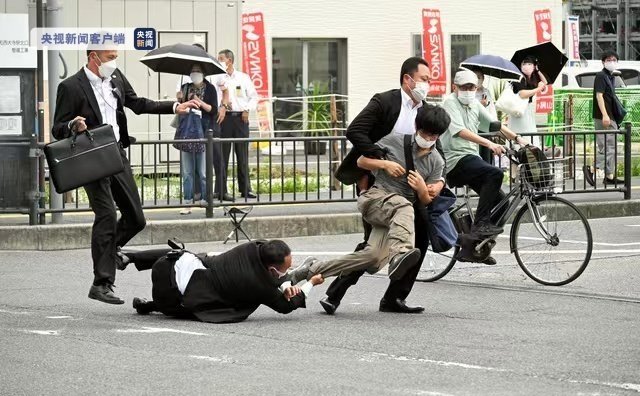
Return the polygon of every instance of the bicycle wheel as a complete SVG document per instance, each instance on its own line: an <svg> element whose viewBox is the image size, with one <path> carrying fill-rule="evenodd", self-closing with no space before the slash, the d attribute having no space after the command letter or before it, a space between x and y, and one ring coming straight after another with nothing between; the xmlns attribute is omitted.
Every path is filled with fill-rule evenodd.
<svg viewBox="0 0 640 396"><path fill-rule="evenodd" d="M532 279L540 284L558 286L568 284L580 276L588 264L592 253L593 243L591 230L586 218L570 201L554 196L541 195L531 199L532 214L527 205L523 206L516 215L512 224L511 237L511 245L518 263L524 272ZM542 229L547 231L548 237L543 236ZM537 226L534 219L538 219Z"/></svg>
<svg viewBox="0 0 640 396"><path fill-rule="evenodd" d="M452 269L456 262L455 255L459 252L459 247L455 245L455 247L446 252L438 253L433 252L430 246L421 266L417 280L428 282L432 282L440 279L443 277Z"/></svg>

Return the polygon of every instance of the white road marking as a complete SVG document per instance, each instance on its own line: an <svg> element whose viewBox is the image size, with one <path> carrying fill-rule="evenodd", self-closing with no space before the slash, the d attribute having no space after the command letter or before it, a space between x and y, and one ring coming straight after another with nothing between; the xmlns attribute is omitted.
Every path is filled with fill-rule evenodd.
<svg viewBox="0 0 640 396"><path fill-rule="evenodd" d="M22 311L10 311L8 310L0 309L0 313L3 313L17 315L28 315L32 314L30 312Z"/></svg>
<svg viewBox="0 0 640 396"><path fill-rule="evenodd" d="M438 396L454 396L453 394L438 392L433 391L417 390L407 390L408 395L409 394L416 395Z"/></svg>
<svg viewBox="0 0 640 396"><path fill-rule="evenodd" d="M456 362L444 361L421 358L394 355L382 353L371 353L370 355L360 358L359 361L372 362L382 359L388 360L403 361L416 362L432 364L443 366L454 366L468 369L488 371L503 372L512 372L512 370L496 368Z"/></svg>
<svg viewBox="0 0 640 396"><path fill-rule="evenodd" d="M302 252L292 253L292 256L340 256L348 254L353 252L344 252L317 251L313 252ZM591 251L593 254L618 253L636 253L640 254L640 249L623 249L619 250L613 249L595 249ZM554 250L543 253L554 254L583 254L586 250ZM513 254L507 250L493 250L491 255L498 254L508 255ZM447 255L445 252L443 255Z"/></svg>
<svg viewBox="0 0 640 396"><path fill-rule="evenodd" d="M236 362L232 359L226 356L217 357L213 356L207 356L189 355L189 357L195 359L202 360L219 363L234 363Z"/></svg>
<svg viewBox="0 0 640 396"><path fill-rule="evenodd" d="M632 390L640 392L640 384L626 383L616 383L604 382L592 380L567 380L567 382L574 383L595 385L604 386L622 389L628 390Z"/></svg>
<svg viewBox="0 0 640 396"><path fill-rule="evenodd" d="M122 333L152 333L150 334L159 333L173 333L191 335L205 336L208 334L203 333L195 332L166 328L144 327L140 329L118 329L115 331Z"/></svg>
<svg viewBox="0 0 640 396"><path fill-rule="evenodd" d="M45 318L52 319L72 319L72 316L48 316Z"/></svg>
<svg viewBox="0 0 640 396"><path fill-rule="evenodd" d="M620 243L593 242L593 245L597 245L613 247L634 246L640 246L640 242ZM531 237L519 236L518 239L526 240L539 241L541 242L545 240L540 237ZM582 244L586 245L588 243L585 241L565 240L561 240L561 242L578 244ZM500 235L499 238L509 239L510 237L506 235Z"/></svg>
<svg viewBox="0 0 640 396"><path fill-rule="evenodd" d="M52 335L56 336L59 335L58 331L54 330L25 330L25 332L30 333L41 335Z"/></svg>

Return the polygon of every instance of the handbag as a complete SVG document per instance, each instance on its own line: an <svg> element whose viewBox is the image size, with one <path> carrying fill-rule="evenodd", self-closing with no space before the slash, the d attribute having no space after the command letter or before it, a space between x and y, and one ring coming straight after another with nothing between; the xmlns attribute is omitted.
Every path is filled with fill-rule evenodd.
<svg viewBox="0 0 640 396"><path fill-rule="evenodd" d="M613 104L611 117L616 123L619 128L627 113L627 111L624 107L619 99L615 93L615 89L610 79L605 74L604 79L612 90Z"/></svg>
<svg viewBox="0 0 640 396"><path fill-rule="evenodd" d="M456 202L456 195L448 188L444 187L438 196L435 197L429 205L423 206L418 199L414 205L417 214L421 216L426 224L428 236L432 251L438 253L447 251L454 247L458 239L458 233L448 210ZM411 146L412 135L404 135L404 150L407 172L411 170L415 170Z"/></svg>
<svg viewBox="0 0 640 396"><path fill-rule="evenodd" d="M106 177L122 172L124 167L119 148L117 144L112 126L104 124L80 134L74 133L68 138L47 144L43 149L49 166L51 176L55 189L59 193L63 193L91 183Z"/></svg>
<svg viewBox="0 0 640 396"><path fill-rule="evenodd" d="M514 117L522 117L526 110L529 102L528 99L521 98L518 94L514 93L512 84L507 84L503 90L499 98L495 103L495 107L502 112Z"/></svg>
<svg viewBox="0 0 640 396"><path fill-rule="evenodd" d="M181 78L181 88L182 96L181 100L185 102L186 98L188 92L189 84L182 84L183 79L183 75ZM179 127L180 119L179 115L177 113L172 119L170 123L170 127L178 129L177 128Z"/></svg>
<svg viewBox="0 0 640 396"><path fill-rule="evenodd" d="M196 139L204 139L204 129L202 123L202 113L197 110L191 109L188 113L180 116L180 121L179 126L176 130L174 137L174 140ZM188 142L186 143L174 143L173 146L180 151L191 152L204 152L205 150L204 143Z"/></svg>

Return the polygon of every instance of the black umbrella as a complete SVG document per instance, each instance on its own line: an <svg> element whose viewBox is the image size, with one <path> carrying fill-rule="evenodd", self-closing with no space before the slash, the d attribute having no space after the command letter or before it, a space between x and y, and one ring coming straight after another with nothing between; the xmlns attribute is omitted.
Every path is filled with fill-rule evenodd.
<svg viewBox="0 0 640 396"><path fill-rule="evenodd" d="M471 70L480 70L483 74L501 79L515 80L518 81L522 78L522 74L519 69L511 62L501 57L493 55L475 55L463 61L459 66Z"/></svg>
<svg viewBox="0 0 640 396"><path fill-rule="evenodd" d="M547 42L516 51L510 61L519 67L526 56L532 56L536 58L538 62L538 69L546 76L548 84L552 84L558 76L568 59L552 42Z"/></svg>
<svg viewBox="0 0 640 396"><path fill-rule="evenodd" d="M196 46L184 44L173 44L175 45L164 46L151 51L139 60L156 72L184 75L190 75L193 63L198 63L202 66L204 75L222 74L226 72L225 68L219 64L217 60L209 55L207 52Z"/></svg>

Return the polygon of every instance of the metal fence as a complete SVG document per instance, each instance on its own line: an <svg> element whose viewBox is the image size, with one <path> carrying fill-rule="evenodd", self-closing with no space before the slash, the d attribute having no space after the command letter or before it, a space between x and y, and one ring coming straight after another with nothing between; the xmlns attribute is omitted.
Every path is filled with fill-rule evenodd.
<svg viewBox="0 0 640 396"><path fill-rule="evenodd" d="M127 149L130 158L136 159L131 164L142 201L144 209L165 208L206 207L206 217L212 217L214 208L228 206L347 202L356 201L355 186L345 186L335 179L334 173L350 147L345 137L337 136L225 139L215 138L210 134L204 139L190 141L206 144L206 190L200 203L185 202L183 195L182 163L172 144L188 142L175 140L139 141ZM550 159L569 157L567 177L563 182L561 193L621 192L625 200L631 198L631 170L632 166L631 147L631 125L627 123L623 129L616 131L567 131L548 133L522 134L528 140L541 136L542 146ZM41 146L33 140L30 145L33 165L28 170L34 181L29 197L29 206L0 208L0 213L20 213L29 214L29 224L44 224L44 214L51 213L87 211L91 210L83 188L64 194L64 202L61 208L52 208L48 183L39 182L38 174L43 163ZM249 147L249 181L257 198L240 197L236 175L237 162L232 149L228 172L228 189L234 201L225 201L222 196L213 199L214 183L213 161L222 159L213 157L214 146L224 144L241 144ZM595 136L615 134L617 142L614 151L616 157L614 174L624 178L624 184L604 185L598 181L594 187L587 184L583 175L583 166L592 164L598 152ZM503 159L497 158L495 164L505 169L505 185L512 186L513 180L509 175L513 172Z"/></svg>

